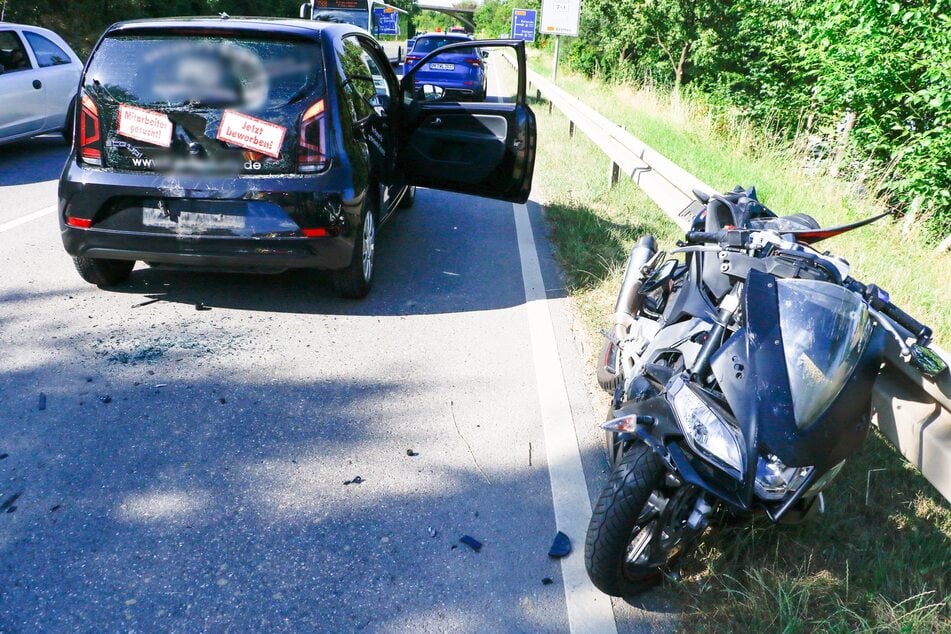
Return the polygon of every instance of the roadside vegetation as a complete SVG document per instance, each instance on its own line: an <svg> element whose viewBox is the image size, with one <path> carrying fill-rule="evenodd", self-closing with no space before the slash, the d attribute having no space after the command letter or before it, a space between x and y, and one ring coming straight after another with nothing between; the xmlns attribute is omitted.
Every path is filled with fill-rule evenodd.
<svg viewBox="0 0 951 634"><path fill-rule="evenodd" d="M688 98L722 120L744 119L786 142L805 147L820 169L857 184L901 213L913 213L933 244L951 233L951 0L667 0L586 0L582 7L579 37L562 38L563 62L585 76L637 87L655 82L663 91ZM477 16L486 33L496 37L514 6L532 9L516 0L487 0ZM749 139L755 151L763 134Z"/></svg>
<svg viewBox="0 0 951 634"><path fill-rule="evenodd" d="M827 512L819 521L796 527L774 527L762 518L738 524L723 520L713 528L680 579L665 584L680 596L684 612L680 626L683 631L882 632L951 632L951 582L947 565L951 544L951 510L940 494L875 431L860 454L850 461L827 495ZM628 180L608 189L608 158L579 132L569 139L567 120L543 101L532 103L539 123L539 147L535 173L535 190L545 204L550 236L567 277L568 286L595 343L610 314L630 246L644 233L653 233L666 249L681 235L676 226ZM858 219L879 209L879 203L849 194L847 186L827 176L809 175L787 145L755 143L758 131L737 121L729 127L683 98L676 108L655 90L606 85L559 72L559 84L619 123L682 166L718 188L756 184L765 203L781 213L806 212L829 224ZM880 282L914 313L934 322L944 343L951 340L944 296L951 277L949 260L921 248L925 241L916 229L903 235L899 224L887 223L829 241L828 248L851 259L860 279ZM537 57L531 62L542 71L546 61Z"/></svg>

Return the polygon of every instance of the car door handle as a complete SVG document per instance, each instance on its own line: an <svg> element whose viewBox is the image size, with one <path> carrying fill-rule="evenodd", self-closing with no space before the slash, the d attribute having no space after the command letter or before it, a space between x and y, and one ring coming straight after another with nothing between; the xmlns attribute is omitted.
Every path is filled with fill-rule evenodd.
<svg viewBox="0 0 951 634"><path fill-rule="evenodd" d="M433 127L443 127L443 121L440 117L436 117L431 123L430 126Z"/></svg>
<svg viewBox="0 0 951 634"><path fill-rule="evenodd" d="M32 84L34 89L38 90L42 88L42 84L40 80L33 80Z"/></svg>

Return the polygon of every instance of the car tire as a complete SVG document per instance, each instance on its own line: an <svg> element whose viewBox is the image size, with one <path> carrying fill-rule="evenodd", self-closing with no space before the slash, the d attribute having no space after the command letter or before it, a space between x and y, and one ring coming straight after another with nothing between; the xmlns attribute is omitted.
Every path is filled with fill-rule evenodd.
<svg viewBox="0 0 951 634"><path fill-rule="evenodd" d="M73 258L76 269L82 278L87 282L102 287L114 286L128 279L135 264L135 261L104 259L79 256Z"/></svg>
<svg viewBox="0 0 951 634"><path fill-rule="evenodd" d="M409 186L406 191L399 203L398 206L399 209L408 209L412 207L415 201L416 190L416 186Z"/></svg>
<svg viewBox="0 0 951 634"><path fill-rule="evenodd" d="M333 277L334 285L341 296L351 299L362 299L368 294L372 286L375 258L376 221L377 215L375 211L376 204L368 192L367 204L365 204L358 232L355 241L351 262L346 268L334 272Z"/></svg>

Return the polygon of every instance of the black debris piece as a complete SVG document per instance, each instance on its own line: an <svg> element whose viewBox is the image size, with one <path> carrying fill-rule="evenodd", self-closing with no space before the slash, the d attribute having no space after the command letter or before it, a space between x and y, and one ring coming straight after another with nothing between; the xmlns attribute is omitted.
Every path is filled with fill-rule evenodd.
<svg viewBox="0 0 951 634"><path fill-rule="evenodd" d="M475 552L480 552L482 547L482 543L469 535L465 535L459 539L460 542L470 547Z"/></svg>
<svg viewBox="0 0 951 634"><path fill-rule="evenodd" d="M406 451L406 455L410 457L415 457L420 455L420 454L412 449L407 449Z"/></svg>
<svg viewBox="0 0 951 634"><path fill-rule="evenodd" d="M549 551L549 556L555 558L562 558L566 556L570 553L572 548L570 539L567 535L560 531L557 532Z"/></svg>
<svg viewBox="0 0 951 634"><path fill-rule="evenodd" d="M100 402L104 404L108 404L112 402L112 397L109 395L104 395L99 397Z"/></svg>
<svg viewBox="0 0 951 634"><path fill-rule="evenodd" d="M46 393L40 392L38 398L38 403L37 407L39 411L45 411L47 404L47 398Z"/></svg>
<svg viewBox="0 0 951 634"><path fill-rule="evenodd" d="M0 504L0 512L13 512L17 507L13 505L21 495L23 491L20 491L13 494Z"/></svg>
<svg viewBox="0 0 951 634"><path fill-rule="evenodd" d="M457 549L458 546L456 544L452 544L450 549L453 550Z"/></svg>
<svg viewBox="0 0 951 634"><path fill-rule="evenodd" d="M53 506L49 509L50 511L51 512L55 512L59 511L62 507L62 505L58 504Z"/></svg>
<svg viewBox="0 0 951 634"><path fill-rule="evenodd" d="M549 577L546 577L542 579L542 584L547 586L553 584L553 580Z"/></svg>
<svg viewBox="0 0 951 634"><path fill-rule="evenodd" d="M357 475L351 480L344 481L343 485L356 484L360 484L364 482L364 480L361 476Z"/></svg>
<svg viewBox="0 0 951 634"><path fill-rule="evenodd" d="M429 535L431 538L435 538L438 534L438 530L433 527L429 527L428 530Z"/></svg>
<svg viewBox="0 0 951 634"><path fill-rule="evenodd" d="M93 378L91 377L86 377L85 379L87 383L91 383L93 380Z"/></svg>
<svg viewBox="0 0 951 634"><path fill-rule="evenodd" d="M141 302L132 306L132 308L144 307L145 306L159 302L162 299L158 298L154 298L149 300Z"/></svg>
<svg viewBox="0 0 951 634"><path fill-rule="evenodd" d="M222 404L226 404L227 402L225 398L219 398L219 403Z"/></svg>
<svg viewBox="0 0 951 634"><path fill-rule="evenodd" d="M211 310L211 307L199 302L199 303L195 305L195 309L198 311L206 311Z"/></svg>
<svg viewBox="0 0 951 634"><path fill-rule="evenodd" d="M0 453L0 460L6 459L9 455L8 453Z"/></svg>

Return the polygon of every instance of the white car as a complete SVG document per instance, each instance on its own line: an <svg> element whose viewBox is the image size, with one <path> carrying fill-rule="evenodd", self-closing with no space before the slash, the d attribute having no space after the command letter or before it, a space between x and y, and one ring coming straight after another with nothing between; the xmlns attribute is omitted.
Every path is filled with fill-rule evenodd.
<svg viewBox="0 0 951 634"><path fill-rule="evenodd" d="M48 132L62 131L67 140L72 139L72 105L76 94L83 65L79 58L63 40L53 32L44 28L0 22L0 144Z"/></svg>

